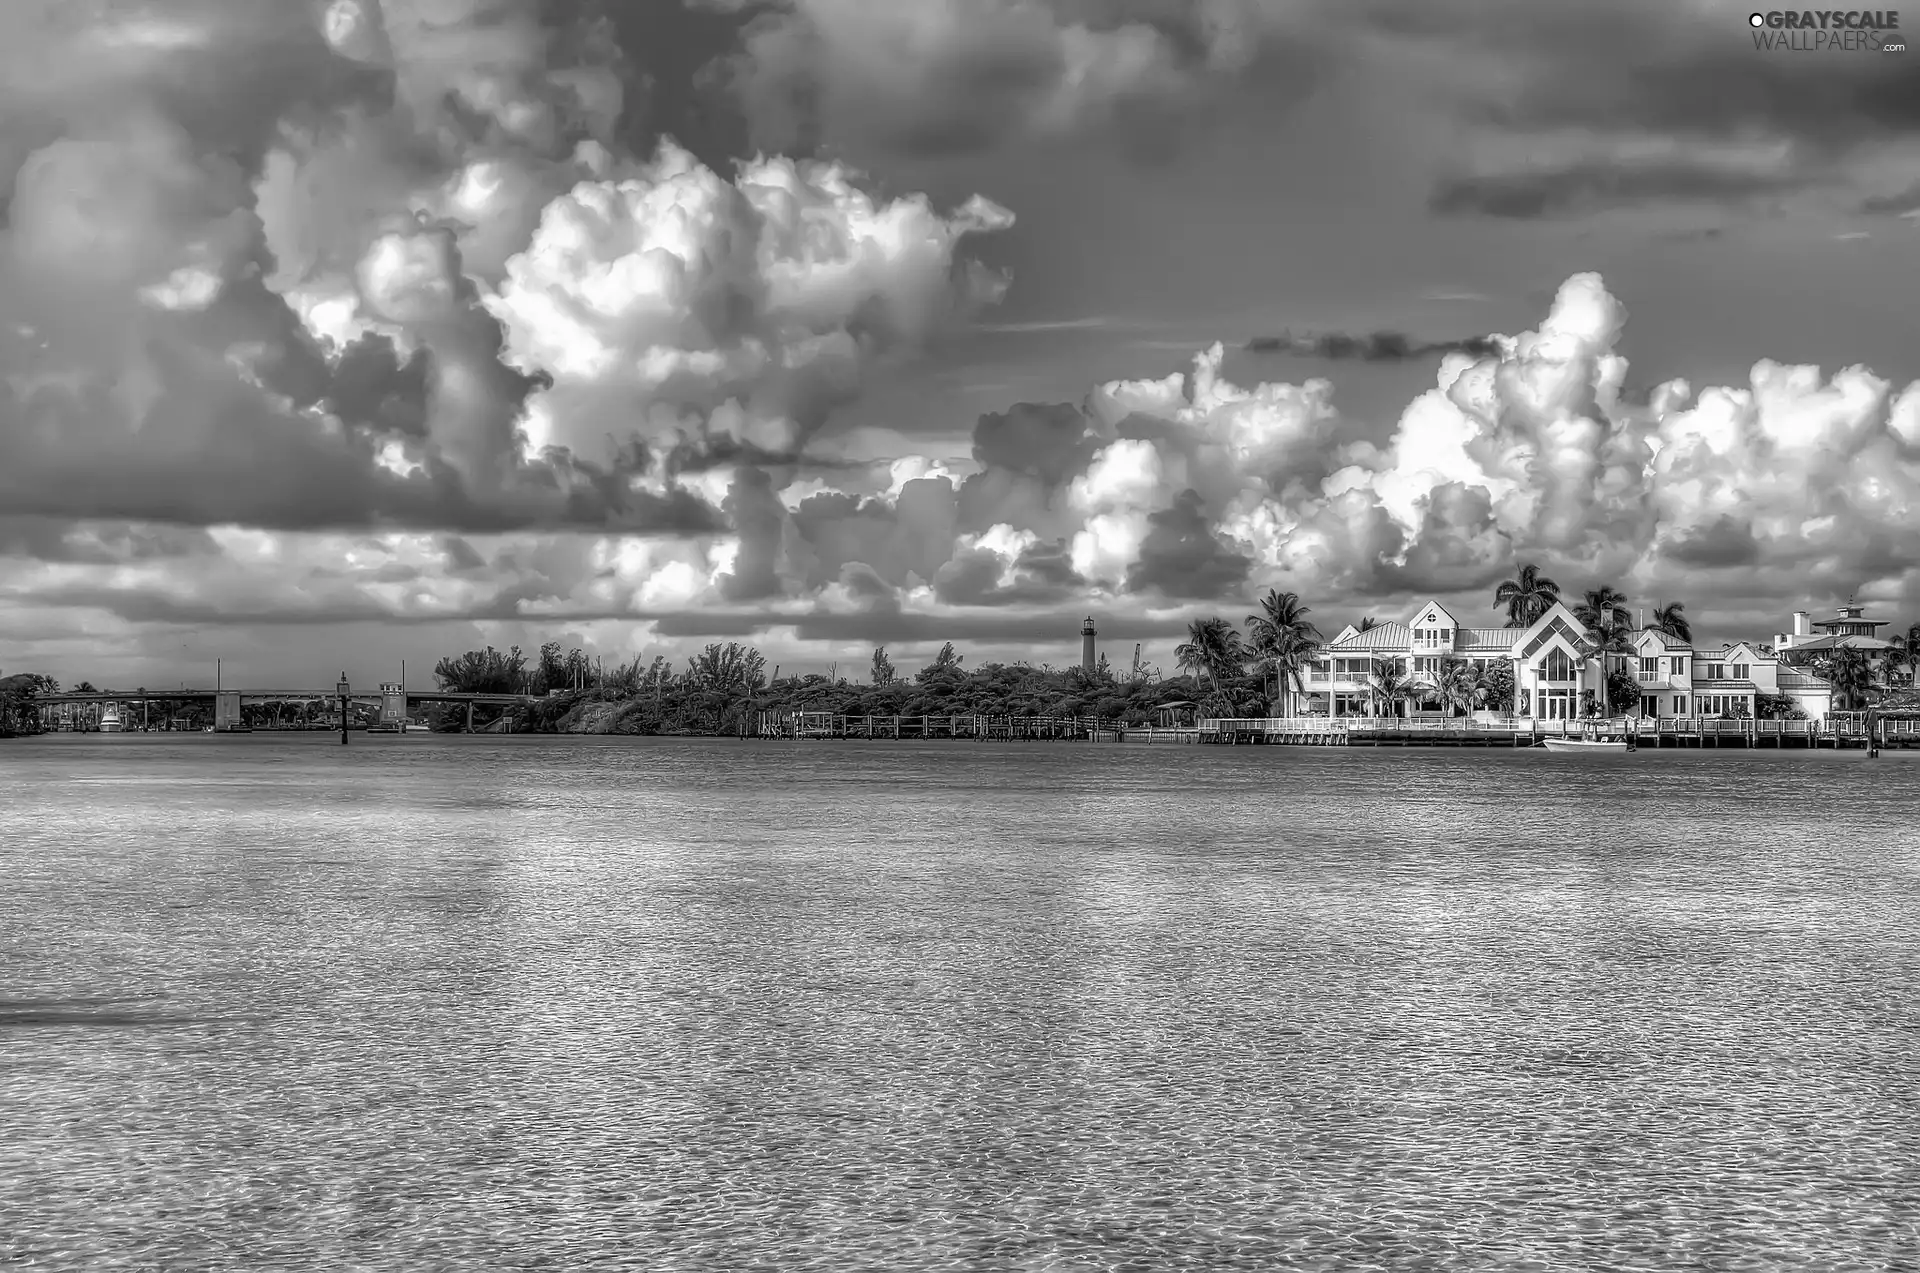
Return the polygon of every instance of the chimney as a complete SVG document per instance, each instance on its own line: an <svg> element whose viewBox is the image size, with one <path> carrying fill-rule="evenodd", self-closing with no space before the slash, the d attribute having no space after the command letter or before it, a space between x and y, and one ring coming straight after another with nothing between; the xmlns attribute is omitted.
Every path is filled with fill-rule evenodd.
<svg viewBox="0 0 1920 1273"><path fill-rule="evenodd" d="M1810 623L1810 614L1806 611L1796 611L1793 615L1793 636L1797 638L1809 636L1811 632Z"/></svg>
<svg viewBox="0 0 1920 1273"><path fill-rule="evenodd" d="M1082 664L1084 672L1091 673L1095 670L1096 662L1095 642L1096 630L1093 619L1089 616L1085 621L1081 630L1082 638Z"/></svg>

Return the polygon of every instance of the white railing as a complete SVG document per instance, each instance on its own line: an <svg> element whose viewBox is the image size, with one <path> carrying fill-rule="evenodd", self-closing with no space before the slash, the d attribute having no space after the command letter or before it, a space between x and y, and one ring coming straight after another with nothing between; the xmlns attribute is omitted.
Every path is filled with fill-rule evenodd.
<svg viewBox="0 0 1920 1273"><path fill-rule="evenodd" d="M1552 719L1529 717L1512 717L1483 720L1470 717L1433 717L1421 718L1352 716L1331 717L1201 718L1196 726L1201 732L1228 733L1308 734L1353 731L1414 733L1452 731L1558 736L1578 734L1590 729L1605 733L1725 736L1803 737L1822 733L1819 723L1813 721L1698 718L1644 718ZM1920 734L1920 721L1882 721L1889 733ZM1842 733L1850 732L1846 725L1839 726Z"/></svg>

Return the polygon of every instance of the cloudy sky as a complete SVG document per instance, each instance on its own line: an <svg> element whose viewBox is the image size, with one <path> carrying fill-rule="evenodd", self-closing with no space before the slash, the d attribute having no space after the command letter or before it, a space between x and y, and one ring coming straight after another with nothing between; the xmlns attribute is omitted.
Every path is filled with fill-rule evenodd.
<svg viewBox="0 0 1920 1273"><path fill-rule="evenodd" d="M789 671L862 664L877 641L909 667L951 638L973 657L1072 662L1086 613L1123 666L1137 640L1163 669L1188 617L1244 614L1267 587L1299 592L1329 628L1436 593L1490 623L1492 586L1530 560L1571 590L1612 582L1642 604L1682 600L1707 638L1762 635L1855 593L1886 617L1920 618L1920 52L1757 50L1746 5L1682 0L9 0L0 86L0 668L122 685L211 681L292 687L427 671L443 653L559 638L612 661L745 638Z"/></svg>

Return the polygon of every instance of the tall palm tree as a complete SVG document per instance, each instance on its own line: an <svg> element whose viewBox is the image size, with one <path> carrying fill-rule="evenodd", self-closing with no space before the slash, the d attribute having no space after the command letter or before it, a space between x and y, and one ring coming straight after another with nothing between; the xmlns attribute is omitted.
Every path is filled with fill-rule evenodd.
<svg viewBox="0 0 1920 1273"><path fill-rule="evenodd" d="M1356 627L1356 632L1365 632L1373 629L1379 626L1379 620L1373 617L1370 616L1361 618ZM1920 629L1920 624L1916 624L1916 629Z"/></svg>
<svg viewBox="0 0 1920 1273"><path fill-rule="evenodd" d="M1684 603L1675 602L1658 607L1654 610L1652 619L1644 625L1645 630L1656 631L1684 645L1691 645L1692 636L1689 622L1684 615Z"/></svg>
<svg viewBox="0 0 1920 1273"><path fill-rule="evenodd" d="M1833 686L1835 695L1843 709L1853 709L1864 705L1873 684L1873 671L1871 663L1864 651L1853 647L1844 647L1835 651L1821 670Z"/></svg>
<svg viewBox="0 0 1920 1273"><path fill-rule="evenodd" d="M1323 637L1315 625L1306 618L1311 608L1301 605L1297 593L1271 590L1260 600L1261 612L1247 616L1246 622L1249 634L1248 650L1275 678L1275 699L1279 700L1285 692L1284 686L1290 682L1296 695L1305 692L1300 670L1318 655ZM1292 716L1291 703L1281 715Z"/></svg>
<svg viewBox="0 0 1920 1273"><path fill-rule="evenodd" d="M1505 607L1508 617L1506 626L1520 628L1529 626L1540 618L1560 598L1560 588L1557 583L1541 575L1537 566L1529 563L1522 566L1516 578L1499 584L1494 595L1495 608Z"/></svg>
<svg viewBox="0 0 1920 1273"><path fill-rule="evenodd" d="M1372 662L1370 685L1376 700L1387 705L1389 715L1399 715L1395 709L1400 702L1413 699L1423 692L1424 686L1411 678L1400 660L1388 659L1377 659Z"/></svg>
<svg viewBox="0 0 1920 1273"><path fill-rule="evenodd" d="M1232 698L1222 681L1240 672L1246 661L1246 651L1238 630L1222 617L1190 620L1188 641L1176 646L1175 659L1180 667L1197 675L1203 675L1212 690L1208 698L1227 704L1231 715Z"/></svg>
<svg viewBox="0 0 1920 1273"><path fill-rule="evenodd" d="M1633 638L1634 629L1609 614L1589 623L1587 635L1582 644L1582 654L1589 659L1599 659L1602 676L1602 691L1598 699L1610 710L1623 709L1629 704L1618 700L1626 697L1623 685L1617 698L1612 681L1615 673L1634 652ZM1633 697L1637 702L1640 687L1635 681Z"/></svg>
<svg viewBox="0 0 1920 1273"><path fill-rule="evenodd" d="M1603 624L1628 625L1631 621L1631 614L1626 605L1627 597L1609 584L1586 592L1582 601L1573 607L1574 616L1584 625L1591 629Z"/></svg>

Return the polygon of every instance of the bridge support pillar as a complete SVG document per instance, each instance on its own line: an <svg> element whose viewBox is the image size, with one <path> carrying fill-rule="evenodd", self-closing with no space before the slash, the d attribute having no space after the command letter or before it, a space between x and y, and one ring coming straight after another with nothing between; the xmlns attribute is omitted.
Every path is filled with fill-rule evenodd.
<svg viewBox="0 0 1920 1273"><path fill-rule="evenodd" d="M216 733L231 732L241 729L243 725L241 710L241 692L236 690L217 690L215 696L213 725Z"/></svg>
<svg viewBox="0 0 1920 1273"><path fill-rule="evenodd" d="M469 734L473 732L473 717L474 705L470 700L466 705L465 719L466 731Z"/></svg>

